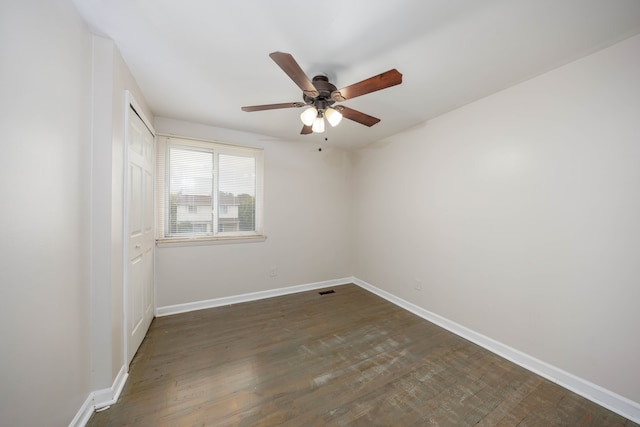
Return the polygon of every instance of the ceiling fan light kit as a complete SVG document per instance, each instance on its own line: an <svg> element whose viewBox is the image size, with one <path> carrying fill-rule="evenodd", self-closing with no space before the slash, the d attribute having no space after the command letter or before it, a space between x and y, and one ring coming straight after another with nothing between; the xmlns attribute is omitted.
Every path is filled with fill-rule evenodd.
<svg viewBox="0 0 640 427"><path fill-rule="evenodd" d="M321 113L319 113L317 117L314 120L312 126L312 131L315 133L323 133L325 130L325 123Z"/></svg>
<svg viewBox="0 0 640 427"><path fill-rule="evenodd" d="M274 52L269 55L303 92L303 102L295 102L250 106L242 107L243 111L249 112L285 108L296 108L308 106L300 115L303 126L301 134L321 133L325 131L325 118L332 127L338 126L343 117L356 122L370 127L379 122L379 119L341 105L333 106L337 102L342 102L349 99L402 83L402 74L393 69L338 90L335 85L329 82L326 75L317 75L310 80L295 60L290 54L281 52Z"/></svg>
<svg viewBox="0 0 640 427"><path fill-rule="evenodd" d="M318 115L318 110L314 107L313 106L306 109L302 112L300 116L302 123L308 126L311 126Z"/></svg>
<svg viewBox="0 0 640 427"><path fill-rule="evenodd" d="M343 117L341 113L334 109L330 107L325 110L324 114L327 120L332 127L334 127L338 125L341 121Z"/></svg>

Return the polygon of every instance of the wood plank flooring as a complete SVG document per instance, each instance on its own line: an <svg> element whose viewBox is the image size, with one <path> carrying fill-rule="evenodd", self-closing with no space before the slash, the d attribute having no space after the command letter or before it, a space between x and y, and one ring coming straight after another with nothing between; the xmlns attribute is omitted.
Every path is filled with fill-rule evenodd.
<svg viewBox="0 0 640 427"><path fill-rule="evenodd" d="M630 421L499 357L354 285L334 286L335 293L324 295L314 291L164 317L156 318L132 363L129 378L118 402L109 409L93 415L88 426L420 426L638 426Z"/></svg>

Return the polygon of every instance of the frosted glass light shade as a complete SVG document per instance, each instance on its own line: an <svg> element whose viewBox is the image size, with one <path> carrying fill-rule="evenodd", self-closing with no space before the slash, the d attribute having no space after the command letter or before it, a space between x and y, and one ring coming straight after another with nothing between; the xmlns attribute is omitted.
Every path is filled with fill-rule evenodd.
<svg viewBox="0 0 640 427"><path fill-rule="evenodd" d="M325 116L327 120L332 127L334 127L339 124L342 119L342 114L338 111L332 108L327 108L325 111Z"/></svg>
<svg viewBox="0 0 640 427"><path fill-rule="evenodd" d="M303 111L300 116L302 123L307 126L311 126L313 123L318 114L318 110L314 107L310 107Z"/></svg>
<svg viewBox="0 0 640 427"><path fill-rule="evenodd" d="M323 133L325 130L325 123L323 117L319 116L314 119L312 126L312 131L316 133Z"/></svg>

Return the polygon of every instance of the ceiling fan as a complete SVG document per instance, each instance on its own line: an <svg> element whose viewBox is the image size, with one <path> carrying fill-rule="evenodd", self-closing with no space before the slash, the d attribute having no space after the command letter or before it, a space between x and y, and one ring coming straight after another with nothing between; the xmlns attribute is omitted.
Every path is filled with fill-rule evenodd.
<svg viewBox="0 0 640 427"><path fill-rule="evenodd" d="M325 118L332 126L336 126L343 117L370 127L378 123L380 119L342 105L333 105L337 102L340 102L402 83L402 74L395 69L390 70L338 90L325 75L317 75L310 80L295 60L291 54L277 51L269 54L272 59L298 86L303 92L303 102L295 102L249 106L242 107L242 111L250 112L275 109L309 107L302 112L301 117L303 124L301 134L322 133L325 129Z"/></svg>

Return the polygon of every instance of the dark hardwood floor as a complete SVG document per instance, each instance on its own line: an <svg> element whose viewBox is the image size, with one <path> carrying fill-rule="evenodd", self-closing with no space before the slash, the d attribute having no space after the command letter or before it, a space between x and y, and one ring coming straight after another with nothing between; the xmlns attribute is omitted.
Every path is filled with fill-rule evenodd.
<svg viewBox="0 0 640 427"><path fill-rule="evenodd" d="M424 320L354 285L333 287L336 293L321 295L314 291L159 318L155 319L132 364L129 378L118 402L110 408L92 416L88 426L494 426L638 426L632 422Z"/></svg>

